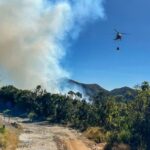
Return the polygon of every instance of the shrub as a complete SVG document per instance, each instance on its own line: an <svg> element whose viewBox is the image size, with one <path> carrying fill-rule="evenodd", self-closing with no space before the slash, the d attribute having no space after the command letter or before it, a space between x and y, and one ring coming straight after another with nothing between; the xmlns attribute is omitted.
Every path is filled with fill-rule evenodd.
<svg viewBox="0 0 150 150"><path fill-rule="evenodd" d="M28 118L31 120L29 121L33 121L37 119L37 114L33 112L31 112L28 114Z"/></svg>
<svg viewBox="0 0 150 150"><path fill-rule="evenodd" d="M5 126L4 124L1 128L0 126L0 133L4 133L5 131Z"/></svg>
<svg viewBox="0 0 150 150"><path fill-rule="evenodd" d="M98 127L91 127L87 129L84 133L85 136L90 139L93 140L98 143L105 142L106 140L106 135L104 130Z"/></svg>
<svg viewBox="0 0 150 150"><path fill-rule="evenodd" d="M118 132L118 136L117 139L118 137L118 142L128 143L130 141L131 137L131 133L130 132L126 130L122 130L119 134Z"/></svg>

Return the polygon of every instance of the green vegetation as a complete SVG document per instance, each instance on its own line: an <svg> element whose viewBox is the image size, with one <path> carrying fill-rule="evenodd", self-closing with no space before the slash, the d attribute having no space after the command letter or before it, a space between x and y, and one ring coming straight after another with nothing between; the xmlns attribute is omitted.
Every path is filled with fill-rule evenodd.
<svg viewBox="0 0 150 150"><path fill-rule="evenodd" d="M5 126L3 125L4 126L0 126L0 132L2 135L5 131Z"/></svg>
<svg viewBox="0 0 150 150"><path fill-rule="evenodd" d="M131 149L136 150L149 150L150 148L150 87L148 82L143 82L141 85L137 86L135 96L130 97L130 101L126 100L122 100L121 98L114 96L101 92L93 97L89 104L86 100L82 99L82 95L79 93L74 93L71 91L68 96L66 95L52 94L47 92L39 86L33 91L16 89L15 87L11 86L2 87L0 90L0 107L1 111L7 110L11 110L11 115L22 115L26 117L29 117L31 121L38 120L47 120L51 123L57 123L62 124L76 128L82 131L86 131L87 136L97 142L102 142L106 141L109 145L109 147L113 146L117 144L123 146L130 145ZM71 99L73 94L76 94L75 99ZM131 93L127 93L127 97L129 97ZM89 128L93 126L95 128Z"/></svg>
<svg viewBox="0 0 150 150"><path fill-rule="evenodd" d="M31 111L28 115L28 119L29 118L31 122L37 119L37 117L38 117L36 113L32 112Z"/></svg>

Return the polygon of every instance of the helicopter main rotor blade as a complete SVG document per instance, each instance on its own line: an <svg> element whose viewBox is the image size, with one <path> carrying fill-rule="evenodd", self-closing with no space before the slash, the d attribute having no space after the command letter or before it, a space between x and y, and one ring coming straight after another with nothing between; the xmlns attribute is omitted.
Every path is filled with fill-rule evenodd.
<svg viewBox="0 0 150 150"><path fill-rule="evenodd" d="M115 29L114 30L115 32L119 32Z"/></svg>
<svg viewBox="0 0 150 150"><path fill-rule="evenodd" d="M120 33L123 35L130 35L130 33Z"/></svg>

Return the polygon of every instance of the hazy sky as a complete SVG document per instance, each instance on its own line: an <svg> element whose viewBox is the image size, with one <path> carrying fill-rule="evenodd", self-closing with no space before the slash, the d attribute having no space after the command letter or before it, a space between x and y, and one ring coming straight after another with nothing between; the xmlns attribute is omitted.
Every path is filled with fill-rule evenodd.
<svg viewBox="0 0 150 150"><path fill-rule="evenodd" d="M106 18L100 19L93 23L87 23L84 27L79 36L71 45L65 58L63 63L64 67L68 69L72 73L72 78L78 81L88 83L97 83L107 89L112 89L117 87L126 86L133 86L145 80L150 81L150 0L107 0L104 4ZM127 34L121 42L117 42L113 41L114 35L114 28L118 30ZM116 52L116 46L120 46L121 50Z"/></svg>

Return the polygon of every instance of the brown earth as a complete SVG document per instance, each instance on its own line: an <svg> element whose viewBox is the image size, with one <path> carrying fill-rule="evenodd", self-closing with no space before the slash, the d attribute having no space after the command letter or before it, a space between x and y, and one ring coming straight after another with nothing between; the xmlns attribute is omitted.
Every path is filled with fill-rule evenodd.
<svg viewBox="0 0 150 150"><path fill-rule="evenodd" d="M70 150L92 150L86 146L82 141L75 139L77 140L70 140L66 141L67 149Z"/></svg>
<svg viewBox="0 0 150 150"><path fill-rule="evenodd" d="M43 124L43 125L35 123L23 123L23 120L19 118L11 118L11 121L15 121L19 123L22 127L23 129L19 137L19 144L16 150L103 150L104 146L105 145L97 145L93 142L87 139L79 132L70 128L68 128L56 125L51 126L49 125Z"/></svg>

